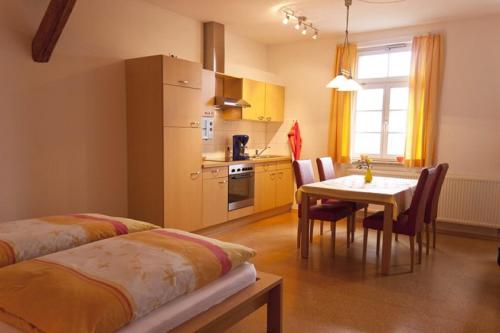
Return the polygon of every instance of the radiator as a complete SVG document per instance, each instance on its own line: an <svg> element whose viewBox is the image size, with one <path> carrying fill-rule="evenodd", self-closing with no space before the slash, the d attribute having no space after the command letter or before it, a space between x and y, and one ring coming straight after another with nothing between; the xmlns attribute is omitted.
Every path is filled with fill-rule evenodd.
<svg viewBox="0 0 500 333"><path fill-rule="evenodd" d="M443 185L438 210L438 220L446 222L500 229L500 181L496 180L491 180L477 179L452 175L447 175ZM393 177L404 178L417 179L419 174L414 172L380 171L375 169L373 172L375 176ZM349 169L349 174L364 174L364 171L356 169Z"/></svg>

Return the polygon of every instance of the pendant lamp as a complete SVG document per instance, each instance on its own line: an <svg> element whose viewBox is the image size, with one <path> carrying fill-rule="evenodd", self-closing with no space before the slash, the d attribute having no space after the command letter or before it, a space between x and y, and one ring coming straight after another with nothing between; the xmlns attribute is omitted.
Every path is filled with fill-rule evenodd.
<svg viewBox="0 0 500 333"><path fill-rule="evenodd" d="M325 86L328 88L338 89L338 91L349 92L362 90L362 86L352 78L351 70L343 68L344 58L344 52L347 52L347 56L349 52L348 44L349 45L348 33L349 19L349 9L352 4L352 0L345 0L345 5L347 10L346 21L346 26L344 43L340 59L339 74Z"/></svg>

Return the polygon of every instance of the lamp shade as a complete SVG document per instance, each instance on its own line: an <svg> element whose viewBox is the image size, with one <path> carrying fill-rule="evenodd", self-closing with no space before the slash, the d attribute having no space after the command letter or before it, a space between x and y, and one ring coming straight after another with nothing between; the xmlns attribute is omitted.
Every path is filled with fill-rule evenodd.
<svg viewBox="0 0 500 333"><path fill-rule="evenodd" d="M342 86L338 88L338 91L348 92L349 91L358 91L363 89L361 85L357 82L351 78L351 79L346 80L346 81Z"/></svg>
<svg viewBox="0 0 500 333"><path fill-rule="evenodd" d="M339 88L344 86L347 83L348 79L342 74L340 74L338 75L325 86L328 88L339 89Z"/></svg>

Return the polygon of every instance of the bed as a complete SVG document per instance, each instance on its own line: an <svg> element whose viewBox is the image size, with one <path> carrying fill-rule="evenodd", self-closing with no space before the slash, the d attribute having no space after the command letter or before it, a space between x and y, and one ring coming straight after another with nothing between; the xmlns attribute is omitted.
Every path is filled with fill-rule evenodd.
<svg viewBox="0 0 500 333"><path fill-rule="evenodd" d="M263 273L258 274L248 260L255 254L253 250L239 245L212 240L205 237L171 229L158 229L104 240L0 269L0 318L3 322L0 331L5 332L117 332L121 333L140 332L211 332L223 330L264 304L268 304L268 332L281 332L281 278Z"/></svg>
<svg viewBox="0 0 500 333"><path fill-rule="evenodd" d="M52 253L100 240L125 234L160 228L152 224L126 218L115 217L99 214L72 214L70 215L59 215L0 223L0 267L6 266Z"/></svg>

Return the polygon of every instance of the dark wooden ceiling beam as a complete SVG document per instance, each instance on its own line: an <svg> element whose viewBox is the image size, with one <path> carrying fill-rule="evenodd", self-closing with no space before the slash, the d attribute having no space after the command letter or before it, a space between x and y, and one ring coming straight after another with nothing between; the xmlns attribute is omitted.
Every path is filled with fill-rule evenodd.
<svg viewBox="0 0 500 333"><path fill-rule="evenodd" d="M32 42L32 57L35 62L48 62L60 36L76 2L76 0L51 0L34 38Z"/></svg>

